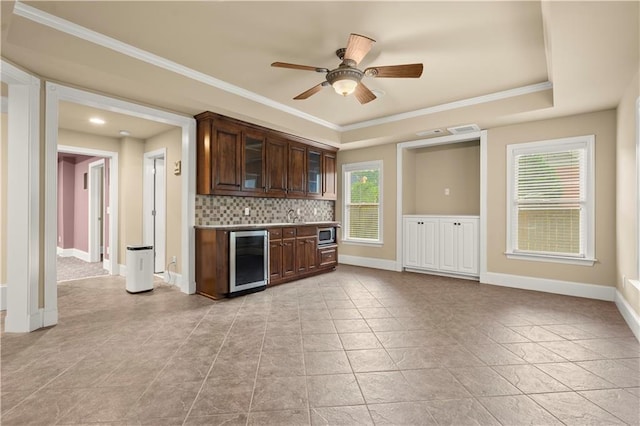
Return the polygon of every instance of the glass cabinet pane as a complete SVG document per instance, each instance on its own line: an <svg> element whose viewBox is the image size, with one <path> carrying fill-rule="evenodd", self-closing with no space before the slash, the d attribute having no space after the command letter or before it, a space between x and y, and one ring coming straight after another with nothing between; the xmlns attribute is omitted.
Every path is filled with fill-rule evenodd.
<svg viewBox="0 0 640 426"><path fill-rule="evenodd" d="M257 189L264 188L263 179L263 154L264 146L263 139L259 138L255 138L247 135L244 142L244 175L243 184L245 189Z"/></svg>
<svg viewBox="0 0 640 426"><path fill-rule="evenodd" d="M321 190L321 155L319 152L309 151L308 154L308 193L313 194L320 194Z"/></svg>

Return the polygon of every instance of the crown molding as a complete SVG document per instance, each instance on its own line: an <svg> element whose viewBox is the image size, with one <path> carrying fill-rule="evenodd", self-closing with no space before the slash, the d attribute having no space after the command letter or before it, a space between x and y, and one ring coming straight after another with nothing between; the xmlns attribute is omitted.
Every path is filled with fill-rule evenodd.
<svg viewBox="0 0 640 426"><path fill-rule="evenodd" d="M502 91L447 103L424 108L416 110L365 121L343 126L341 126L341 131L349 131L403 120L441 112L495 101L552 89L552 83L549 81L535 84Z"/></svg>
<svg viewBox="0 0 640 426"><path fill-rule="evenodd" d="M500 100L547 90L553 87L552 83L548 81L438 105L364 121L354 123L347 125L339 125L322 119L227 82L195 70L102 34L25 4L20 1L15 1L14 14L29 20L90 42L193 80L241 97L339 132L343 132L366 128L446 111Z"/></svg>
<svg viewBox="0 0 640 426"><path fill-rule="evenodd" d="M306 113L240 87L208 75L128 44L76 24L20 2L16 1L14 8L14 14L29 20L90 42L106 48L197 81L247 99L298 117L334 130L339 130L340 126Z"/></svg>

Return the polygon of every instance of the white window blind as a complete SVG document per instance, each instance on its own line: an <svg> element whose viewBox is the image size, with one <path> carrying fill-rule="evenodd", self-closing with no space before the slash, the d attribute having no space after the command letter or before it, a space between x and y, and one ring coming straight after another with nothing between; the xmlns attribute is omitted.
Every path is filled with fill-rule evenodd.
<svg viewBox="0 0 640 426"><path fill-rule="evenodd" d="M592 137L583 137L515 145L510 145L508 149L510 172L509 182L510 227L509 231L508 252L567 258L586 258L593 257L592 212L593 208L592 169Z"/></svg>
<svg viewBox="0 0 640 426"><path fill-rule="evenodd" d="M382 163L377 161L364 163L347 164L343 165L344 198L343 202L344 208L344 227L343 240L364 243L381 243L381 223L381 201Z"/></svg>

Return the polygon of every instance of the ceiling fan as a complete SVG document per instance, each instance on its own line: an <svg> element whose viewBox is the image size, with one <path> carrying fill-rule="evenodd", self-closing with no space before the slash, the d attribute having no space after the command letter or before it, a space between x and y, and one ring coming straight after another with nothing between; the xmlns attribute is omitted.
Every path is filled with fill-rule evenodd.
<svg viewBox="0 0 640 426"><path fill-rule="evenodd" d="M332 70L325 68L279 62L271 63L272 67L288 68L326 73L326 80L298 95L293 99L298 100L306 99L320 91L324 87L331 85L337 93L346 96L354 93L356 98L362 105L376 99L376 95L361 82L363 76L378 78L418 78L422 75L423 67L422 63L400 65L369 67L362 71L356 67L371 49L375 41L368 37L352 33L349 37L347 46L336 51L338 58L342 61L338 67Z"/></svg>

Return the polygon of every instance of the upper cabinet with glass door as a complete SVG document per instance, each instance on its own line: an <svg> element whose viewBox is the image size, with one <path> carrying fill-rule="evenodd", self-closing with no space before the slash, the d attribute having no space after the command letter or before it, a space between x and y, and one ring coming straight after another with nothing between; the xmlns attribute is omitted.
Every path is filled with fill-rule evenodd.
<svg viewBox="0 0 640 426"><path fill-rule="evenodd" d="M335 161L337 148L223 116L210 112L204 112L195 116L197 123L197 193L205 195L227 195L284 198L319 198L335 200L336 165Z"/></svg>
<svg viewBox="0 0 640 426"><path fill-rule="evenodd" d="M264 169L265 161L265 142L266 138L264 134L259 132L245 131L243 134L243 150L242 191L255 192L264 193L266 189Z"/></svg>
<svg viewBox="0 0 640 426"><path fill-rule="evenodd" d="M307 160L307 197L320 197L322 193L322 183L321 152L318 150L308 149Z"/></svg>

